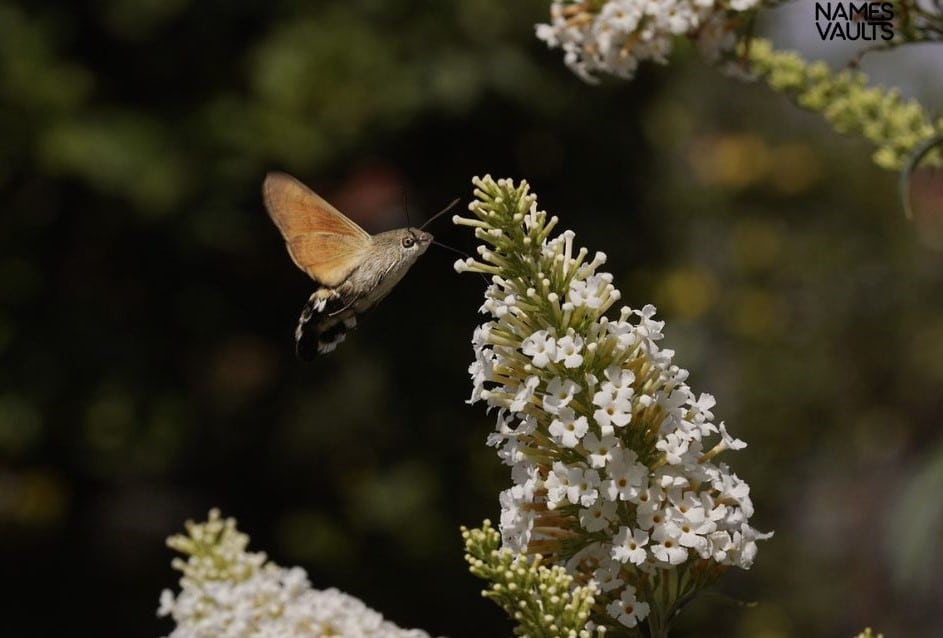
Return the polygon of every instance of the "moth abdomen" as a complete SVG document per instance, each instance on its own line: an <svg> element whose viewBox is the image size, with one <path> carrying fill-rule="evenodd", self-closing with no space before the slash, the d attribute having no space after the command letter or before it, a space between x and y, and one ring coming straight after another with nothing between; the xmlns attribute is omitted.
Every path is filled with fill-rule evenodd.
<svg viewBox="0 0 943 638"><path fill-rule="evenodd" d="M310 296L302 311L295 331L296 353L299 358L306 361L313 359L316 355L333 351L345 338L348 330L356 326L356 319L352 304L353 299L333 288L321 287Z"/></svg>

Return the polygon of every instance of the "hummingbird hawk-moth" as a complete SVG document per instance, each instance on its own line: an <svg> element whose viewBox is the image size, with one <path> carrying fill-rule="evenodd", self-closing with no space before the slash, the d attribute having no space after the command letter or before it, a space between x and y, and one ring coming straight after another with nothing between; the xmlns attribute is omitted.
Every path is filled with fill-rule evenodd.
<svg viewBox="0 0 943 638"><path fill-rule="evenodd" d="M433 241L433 236L419 228L408 227L371 235L298 180L284 173L274 172L267 174L263 184L263 199L268 212L284 239L290 256L296 265L319 285L303 307L295 332L296 352L302 360L310 360L317 354L331 352L345 339L347 331L356 325L357 317L374 306L388 294Z"/></svg>

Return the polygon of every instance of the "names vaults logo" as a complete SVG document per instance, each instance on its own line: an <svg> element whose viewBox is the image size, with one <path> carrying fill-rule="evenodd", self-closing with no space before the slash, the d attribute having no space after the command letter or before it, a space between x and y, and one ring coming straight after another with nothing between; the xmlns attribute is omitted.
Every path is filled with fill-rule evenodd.
<svg viewBox="0 0 943 638"><path fill-rule="evenodd" d="M864 1L860 2L815 2L815 20L816 28L822 40L863 41L892 40L894 36L893 24L894 16L894 5L890 2L878 2Z"/></svg>

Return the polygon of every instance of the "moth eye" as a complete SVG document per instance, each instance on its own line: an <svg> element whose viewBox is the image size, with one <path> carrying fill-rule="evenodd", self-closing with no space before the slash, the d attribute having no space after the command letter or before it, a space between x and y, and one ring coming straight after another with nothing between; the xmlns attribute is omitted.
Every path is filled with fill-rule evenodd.
<svg viewBox="0 0 943 638"><path fill-rule="evenodd" d="M402 239L402 243L403 247L408 248L412 247L414 245L415 241L412 236L408 235Z"/></svg>

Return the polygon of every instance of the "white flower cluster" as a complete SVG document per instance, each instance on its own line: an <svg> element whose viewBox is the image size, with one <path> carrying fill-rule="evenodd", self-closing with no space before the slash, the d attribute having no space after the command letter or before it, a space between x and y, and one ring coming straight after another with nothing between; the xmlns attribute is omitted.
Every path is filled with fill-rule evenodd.
<svg viewBox="0 0 943 638"><path fill-rule="evenodd" d="M665 64L676 36L692 37L707 58L713 62L733 49L736 43L735 30L737 14L755 8L762 0L593 0L557 1L551 3L551 24L537 24L537 37L553 48L560 47L564 50L566 64L584 80L594 82L596 73L607 73L628 79L633 76L640 62L650 60Z"/></svg>
<svg viewBox="0 0 943 638"><path fill-rule="evenodd" d="M169 590L162 591L158 616L172 616L177 625L169 638L293 638L331 636L355 638L430 638L424 631L400 629L359 600L335 589L319 590L312 588L304 570L300 568L284 568L267 561L264 554L245 552L248 537L238 532L232 519L223 520L215 509L205 524L187 524L189 536L175 536L168 541L171 546L189 555L188 561L175 560L174 566L183 572L180 592L176 595Z"/></svg>
<svg viewBox="0 0 943 638"><path fill-rule="evenodd" d="M482 400L498 410L496 430L488 439L511 470L514 485L500 494L503 545L519 552L542 553L596 584L611 619L631 628L651 613L667 620L672 614L662 601L679 599L712 582L726 566L750 567L757 552L756 540L768 538L748 525L753 512L748 485L723 464L711 462L720 452L746 447L712 419L713 396L695 395L685 382L689 373L672 363L673 351L659 347L663 326L651 304L637 311L624 306L615 321L603 315L620 297L610 274L596 271L606 260L602 253L587 261L587 249L574 250L572 231L548 238L558 219L536 209L536 197L527 193L527 184L487 178L475 180L477 200L470 205L474 219L455 218L456 223L471 226L486 245L478 247L481 260L458 261L456 268L492 275L481 311L491 316L472 337L476 359L469 368L474 388L470 402Z"/></svg>

